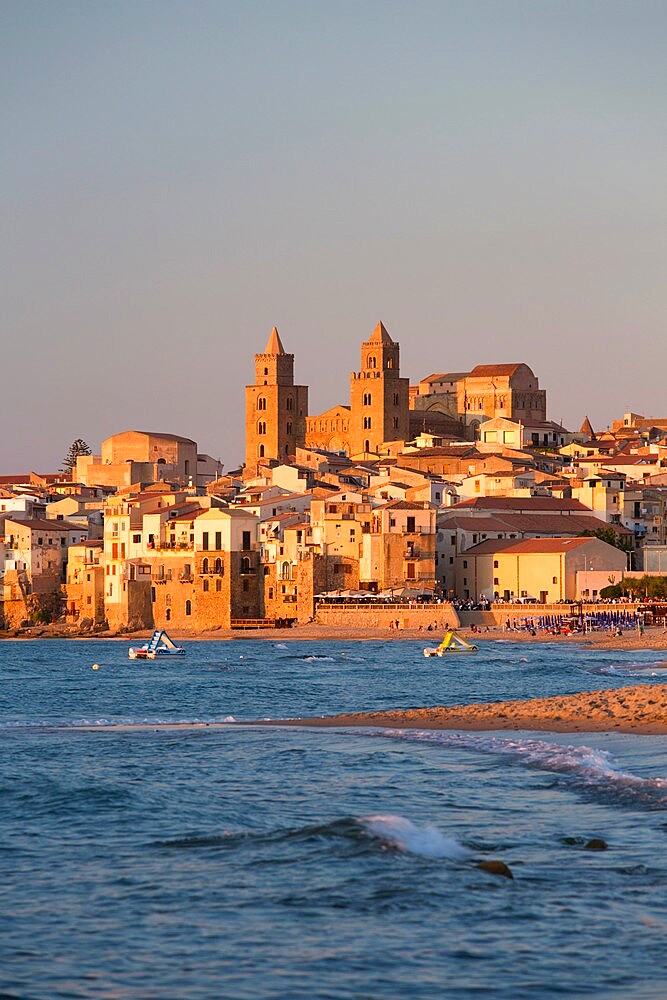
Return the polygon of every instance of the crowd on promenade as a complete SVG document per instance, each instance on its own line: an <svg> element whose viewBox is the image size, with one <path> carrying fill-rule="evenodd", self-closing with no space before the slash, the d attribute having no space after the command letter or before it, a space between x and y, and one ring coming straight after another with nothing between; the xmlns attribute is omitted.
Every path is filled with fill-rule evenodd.
<svg viewBox="0 0 667 1000"><path fill-rule="evenodd" d="M593 632L609 632L620 637L623 632L636 629L639 636L643 635L645 624L645 613L639 610L632 611L614 610L612 611L598 611L580 615L558 614L550 614L514 619L507 618L503 628L505 632L527 632L534 636L539 632L556 635L586 634Z"/></svg>

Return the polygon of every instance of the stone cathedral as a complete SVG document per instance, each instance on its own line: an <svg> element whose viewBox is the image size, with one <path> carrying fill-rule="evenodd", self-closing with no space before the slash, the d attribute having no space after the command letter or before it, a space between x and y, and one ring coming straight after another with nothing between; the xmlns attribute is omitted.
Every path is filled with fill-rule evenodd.
<svg viewBox="0 0 667 1000"><path fill-rule="evenodd" d="M360 369L350 374L350 403L337 405L317 416L308 415L308 387L294 383L294 355L286 352L274 326L264 352L255 356L255 383L246 387L246 470L253 471L263 460L289 461L299 447L345 453L359 460L376 457L387 442L409 441L422 431L449 438L474 440L478 436L480 423L496 416L538 425L546 421L546 394L531 369L525 364L478 365L469 372L437 373L426 377L411 389L408 379L400 377L400 348L380 321L367 341L362 342Z"/></svg>

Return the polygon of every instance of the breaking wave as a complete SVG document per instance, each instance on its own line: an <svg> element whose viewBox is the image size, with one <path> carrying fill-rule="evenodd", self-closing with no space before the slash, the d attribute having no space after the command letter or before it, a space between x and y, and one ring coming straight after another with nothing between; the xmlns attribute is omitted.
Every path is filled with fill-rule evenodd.
<svg viewBox="0 0 667 1000"><path fill-rule="evenodd" d="M631 804L657 810L667 809L667 777L645 778L622 770L614 761L609 752L587 746L562 745L540 740L522 739L511 739L463 734L421 731L388 730L378 735L384 738L399 739L410 742L430 742L444 747L511 756L530 767L566 776L578 788L591 791L611 801Z"/></svg>
<svg viewBox="0 0 667 1000"><path fill-rule="evenodd" d="M364 852L389 849L426 858L466 861L473 857L473 852L454 838L445 836L432 825L418 826L405 817L393 814L360 817L347 817L320 824L305 825L297 828L268 831L225 831L213 834L192 833L178 838L154 841L147 846L170 850L230 850L250 843L272 845L290 842L313 843L342 840L355 849Z"/></svg>
<svg viewBox="0 0 667 1000"><path fill-rule="evenodd" d="M455 839L444 835L432 825L418 827L408 819L399 815L388 814L363 817L358 822L367 833L385 843L399 850L429 858L447 858L453 860L466 860L472 856L472 852Z"/></svg>

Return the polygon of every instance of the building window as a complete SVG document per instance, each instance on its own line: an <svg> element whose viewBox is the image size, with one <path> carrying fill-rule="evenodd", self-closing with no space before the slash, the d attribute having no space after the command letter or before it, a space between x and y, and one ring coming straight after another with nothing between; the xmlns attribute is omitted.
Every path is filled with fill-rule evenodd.
<svg viewBox="0 0 667 1000"><path fill-rule="evenodd" d="M363 394L363 405L371 405L372 401L372 397L370 392L368 392Z"/></svg>
<svg viewBox="0 0 667 1000"><path fill-rule="evenodd" d="M369 357L368 360L368 368L371 369L375 369L376 367L376 358L374 357Z"/></svg>
<svg viewBox="0 0 667 1000"><path fill-rule="evenodd" d="M202 539L202 549L206 552L209 548L209 532L203 532Z"/></svg>
<svg viewBox="0 0 667 1000"><path fill-rule="evenodd" d="M208 592L209 588L209 583L208 579L204 579L202 582L202 589L204 592Z"/></svg>
<svg viewBox="0 0 667 1000"><path fill-rule="evenodd" d="M263 458L265 454L265 449L263 444L262 443L259 447L258 452L258 457Z"/></svg>
<svg viewBox="0 0 667 1000"><path fill-rule="evenodd" d="M394 416L393 421L393 429L398 429L399 425L399 418Z"/></svg>
<svg viewBox="0 0 667 1000"><path fill-rule="evenodd" d="M258 421L258 434L261 435L265 435L266 433L266 422L262 421Z"/></svg>
<svg viewBox="0 0 667 1000"><path fill-rule="evenodd" d="M468 564L467 560L463 560L463 568L467 569L468 568Z"/></svg>
<svg viewBox="0 0 667 1000"><path fill-rule="evenodd" d="M399 403L399 393L395 392L393 395L393 405L398 407Z"/></svg>
<svg viewBox="0 0 667 1000"><path fill-rule="evenodd" d="M363 428L366 429L371 429L371 417L366 415L363 419Z"/></svg>
<svg viewBox="0 0 667 1000"><path fill-rule="evenodd" d="M406 578L412 580L416 579L416 563L409 563L406 567Z"/></svg>
<svg viewBox="0 0 667 1000"><path fill-rule="evenodd" d="M414 533L416 529L415 520L415 516L408 516L406 522L406 531L409 533Z"/></svg>
<svg viewBox="0 0 667 1000"><path fill-rule="evenodd" d="M269 600L273 599L274 595L274 588L269 586L268 591L268 598Z"/></svg>
<svg viewBox="0 0 667 1000"><path fill-rule="evenodd" d="M292 426L293 426L291 422L287 422L286 429L287 436L288 435L292 436Z"/></svg>
<svg viewBox="0 0 667 1000"><path fill-rule="evenodd" d="M167 608L165 612L165 617L167 622L171 621L171 609Z"/></svg>
<svg viewBox="0 0 667 1000"><path fill-rule="evenodd" d="M218 579L217 581L216 579L216 592L221 592L222 588L222 581Z"/></svg>
<svg viewBox="0 0 667 1000"><path fill-rule="evenodd" d="M204 558L202 562L202 573L204 573L205 574L209 572L209 562L208 558Z"/></svg>
<svg viewBox="0 0 667 1000"><path fill-rule="evenodd" d="M185 605L185 614L186 616L190 616L192 611L192 605L190 600L186 600Z"/></svg>
<svg viewBox="0 0 667 1000"><path fill-rule="evenodd" d="M243 531L242 536L242 548L244 552L250 550L251 544L251 535L250 531Z"/></svg>
<svg viewBox="0 0 667 1000"><path fill-rule="evenodd" d="M558 578L555 576L552 577L552 582L553 584L557 584L558 582Z"/></svg>
<svg viewBox="0 0 667 1000"><path fill-rule="evenodd" d="M494 585L498 585L499 583L499 579L498 577L494 577L493 581Z"/></svg>
<svg viewBox="0 0 667 1000"><path fill-rule="evenodd" d="M494 560L493 565L494 568L499 568L499 562L498 560Z"/></svg>
<svg viewBox="0 0 667 1000"><path fill-rule="evenodd" d="M222 560L219 556L215 561L214 568L215 566L215 572L219 574L222 574L223 570Z"/></svg>
<svg viewBox="0 0 667 1000"><path fill-rule="evenodd" d="M219 530L215 534L215 547L216 551L220 551L222 548L222 534Z"/></svg>
<svg viewBox="0 0 667 1000"><path fill-rule="evenodd" d="M293 398L291 397L287 397L286 402L286 410L291 412L292 410L293 412Z"/></svg>
<svg viewBox="0 0 667 1000"><path fill-rule="evenodd" d="M267 410L266 409L266 398L264 397L259 397L257 401L257 409L263 411Z"/></svg>

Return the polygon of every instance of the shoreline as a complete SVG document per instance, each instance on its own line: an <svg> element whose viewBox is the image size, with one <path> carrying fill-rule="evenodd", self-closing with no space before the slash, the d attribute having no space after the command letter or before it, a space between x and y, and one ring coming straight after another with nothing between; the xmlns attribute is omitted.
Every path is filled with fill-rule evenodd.
<svg viewBox="0 0 667 1000"><path fill-rule="evenodd" d="M531 699L448 706L348 713L327 716L239 721L234 719L208 722L174 722L85 725L73 727L76 731L97 732L168 731L192 729L222 730L232 728L377 729L388 729L490 732L600 733L651 736L667 736L667 684L637 684L624 687Z"/></svg>

